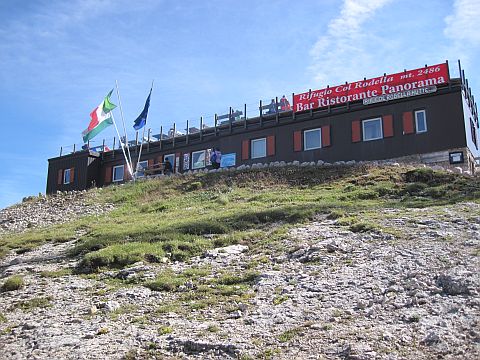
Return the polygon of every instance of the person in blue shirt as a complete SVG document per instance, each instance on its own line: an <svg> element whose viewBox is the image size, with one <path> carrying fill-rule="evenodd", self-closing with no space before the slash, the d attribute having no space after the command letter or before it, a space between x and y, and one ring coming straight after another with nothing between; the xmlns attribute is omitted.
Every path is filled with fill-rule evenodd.
<svg viewBox="0 0 480 360"><path fill-rule="evenodd" d="M268 109L267 114L273 114L277 112L277 105L274 99L272 99L270 104L269 105Z"/></svg>
<svg viewBox="0 0 480 360"><path fill-rule="evenodd" d="M220 168L222 154L219 148L214 148L210 158L211 163L213 168L216 169Z"/></svg>

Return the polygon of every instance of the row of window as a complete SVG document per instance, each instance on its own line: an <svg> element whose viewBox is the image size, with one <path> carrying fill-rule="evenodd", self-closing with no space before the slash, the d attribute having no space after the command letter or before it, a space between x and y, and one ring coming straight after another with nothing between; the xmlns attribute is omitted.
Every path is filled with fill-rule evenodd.
<svg viewBox="0 0 480 360"><path fill-rule="evenodd" d="M371 141L381 139L385 137L393 136L393 122L391 114L387 116L361 120L361 137L360 130L359 121L352 123L352 139L354 142L359 141ZM330 125L303 131L303 147L301 140L302 131L295 132L294 137L294 151L306 151L318 149L323 147L330 146ZM246 140L242 144L242 160L263 158L274 154L275 150L274 140L274 136ZM413 121L411 113L404 113L404 134L414 133L423 133L427 131L426 115L425 110L418 110L413 112L415 125L415 129L413 129ZM194 151L184 157L184 170L193 169L200 169L210 165L209 157L209 150ZM124 165L113 166L112 182L119 182L124 180ZM139 177L144 176L143 170L148 166L148 161L143 161L139 163L137 171ZM163 156L163 161L169 160L172 165L175 164L175 154L169 154Z"/></svg>
<svg viewBox="0 0 480 360"><path fill-rule="evenodd" d="M384 138L384 133L382 125L383 122L381 117L377 118L369 119L362 121L362 127L363 141L370 141ZM414 112L415 124L415 133L423 133L427 131L426 117L425 110L419 110Z"/></svg>

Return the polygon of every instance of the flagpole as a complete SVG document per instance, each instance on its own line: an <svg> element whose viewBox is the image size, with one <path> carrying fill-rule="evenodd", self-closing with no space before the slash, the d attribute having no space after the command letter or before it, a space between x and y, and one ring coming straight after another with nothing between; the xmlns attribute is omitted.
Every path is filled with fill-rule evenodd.
<svg viewBox="0 0 480 360"><path fill-rule="evenodd" d="M118 128L116 124L116 122L113 115L113 111L110 112L110 113L112 117L113 123L117 133L124 157L126 161L127 167L129 172L133 179L133 177L132 168L127 158L124 147L125 147L119 134ZM115 151L115 149L112 150Z"/></svg>
<svg viewBox="0 0 480 360"><path fill-rule="evenodd" d="M127 148L128 157L130 161L130 169L133 168L133 164L132 161L129 147L128 143L128 139L126 130L123 112L121 101L119 93L118 81L116 79L116 89L120 112L125 136L125 141ZM131 174L132 176L133 178L133 174ZM118 133L118 128L117 131Z"/></svg>
<svg viewBox="0 0 480 360"><path fill-rule="evenodd" d="M141 146L140 149L137 164L137 169L139 164L142 151L143 144L144 140L146 124L146 118L145 120L145 125L143 126L143 130ZM150 96L153 89L154 80L152 80L152 83L149 97ZM160 136L161 138L161 135Z"/></svg>
<svg viewBox="0 0 480 360"><path fill-rule="evenodd" d="M142 140L141 144L138 158L137 163L137 167L136 171L137 171L141 156L143 144L145 133L146 123L144 127L143 126Z"/></svg>

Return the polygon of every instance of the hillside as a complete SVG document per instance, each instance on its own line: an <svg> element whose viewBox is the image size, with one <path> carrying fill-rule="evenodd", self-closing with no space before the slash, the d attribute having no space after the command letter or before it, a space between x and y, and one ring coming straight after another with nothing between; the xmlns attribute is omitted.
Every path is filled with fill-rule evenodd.
<svg viewBox="0 0 480 360"><path fill-rule="evenodd" d="M19 359L177 359L181 358L296 359L476 359L480 357L480 295L479 291L480 219L480 178L415 167L357 165L268 168L193 174L144 181L83 192L36 198L0 211L0 358Z"/></svg>

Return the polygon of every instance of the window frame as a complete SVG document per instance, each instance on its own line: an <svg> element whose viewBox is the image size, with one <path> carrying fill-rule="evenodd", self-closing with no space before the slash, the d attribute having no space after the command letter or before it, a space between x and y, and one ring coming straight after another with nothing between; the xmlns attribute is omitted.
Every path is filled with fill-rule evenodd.
<svg viewBox="0 0 480 360"><path fill-rule="evenodd" d="M428 131L426 116L426 112L425 109L420 109L418 110L414 110L415 126L415 131L417 134L422 133L424 133ZM425 129L421 131L418 130L419 126L418 125L418 120L417 113L423 113L424 119L424 127Z"/></svg>
<svg viewBox="0 0 480 360"><path fill-rule="evenodd" d="M120 182L124 180L125 174L125 169L124 165L117 165L112 167L112 182ZM120 179L115 179L115 170L118 168L122 168L122 178Z"/></svg>
<svg viewBox="0 0 480 360"><path fill-rule="evenodd" d="M304 136L303 140L304 148L303 150L306 151L317 149L321 149L322 147L322 129L320 128L316 128L312 129L304 130L303 134ZM311 147L307 148L307 139L306 134L310 132L314 132L315 131L319 131L319 140L320 146L316 147Z"/></svg>
<svg viewBox="0 0 480 360"><path fill-rule="evenodd" d="M148 166L148 160L143 160L145 161L140 161L137 165L137 170L139 165L142 166L143 170L142 175L138 175L138 169L137 172L137 177L144 177L145 175L144 171ZM145 163L145 166L144 166L141 164Z"/></svg>
<svg viewBox="0 0 480 360"><path fill-rule="evenodd" d="M261 138L253 139L250 140L250 157L251 159L255 159L267 157L267 138L265 137ZM264 143L263 156L254 156L253 149L254 151L254 143L259 142L259 141L263 141Z"/></svg>
<svg viewBox="0 0 480 360"><path fill-rule="evenodd" d="M66 185L70 184L70 178L71 170L69 167L68 169L64 169L63 174L63 184ZM68 177L67 175L68 173Z"/></svg>
<svg viewBox="0 0 480 360"><path fill-rule="evenodd" d="M379 117L371 118L362 120L362 141L366 142L368 141L372 141L382 139L384 138L383 133L383 120L381 116ZM369 122L373 122L374 121L379 122L380 126L380 137L373 138L367 139L365 137L365 124Z"/></svg>
<svg viewBox="0 0 480 360"><path fill-rule="evenodd" d="M206 158L207 154L206 150L199 150L197 151L192 151L191 154L191 166L192 170L195 170L204 168L208 165L205 164L207 163ZM196 167L195 165L194 158L194 154L198 154L199 153L203 153L204 155L203 166L200 166Z"/></svg>

